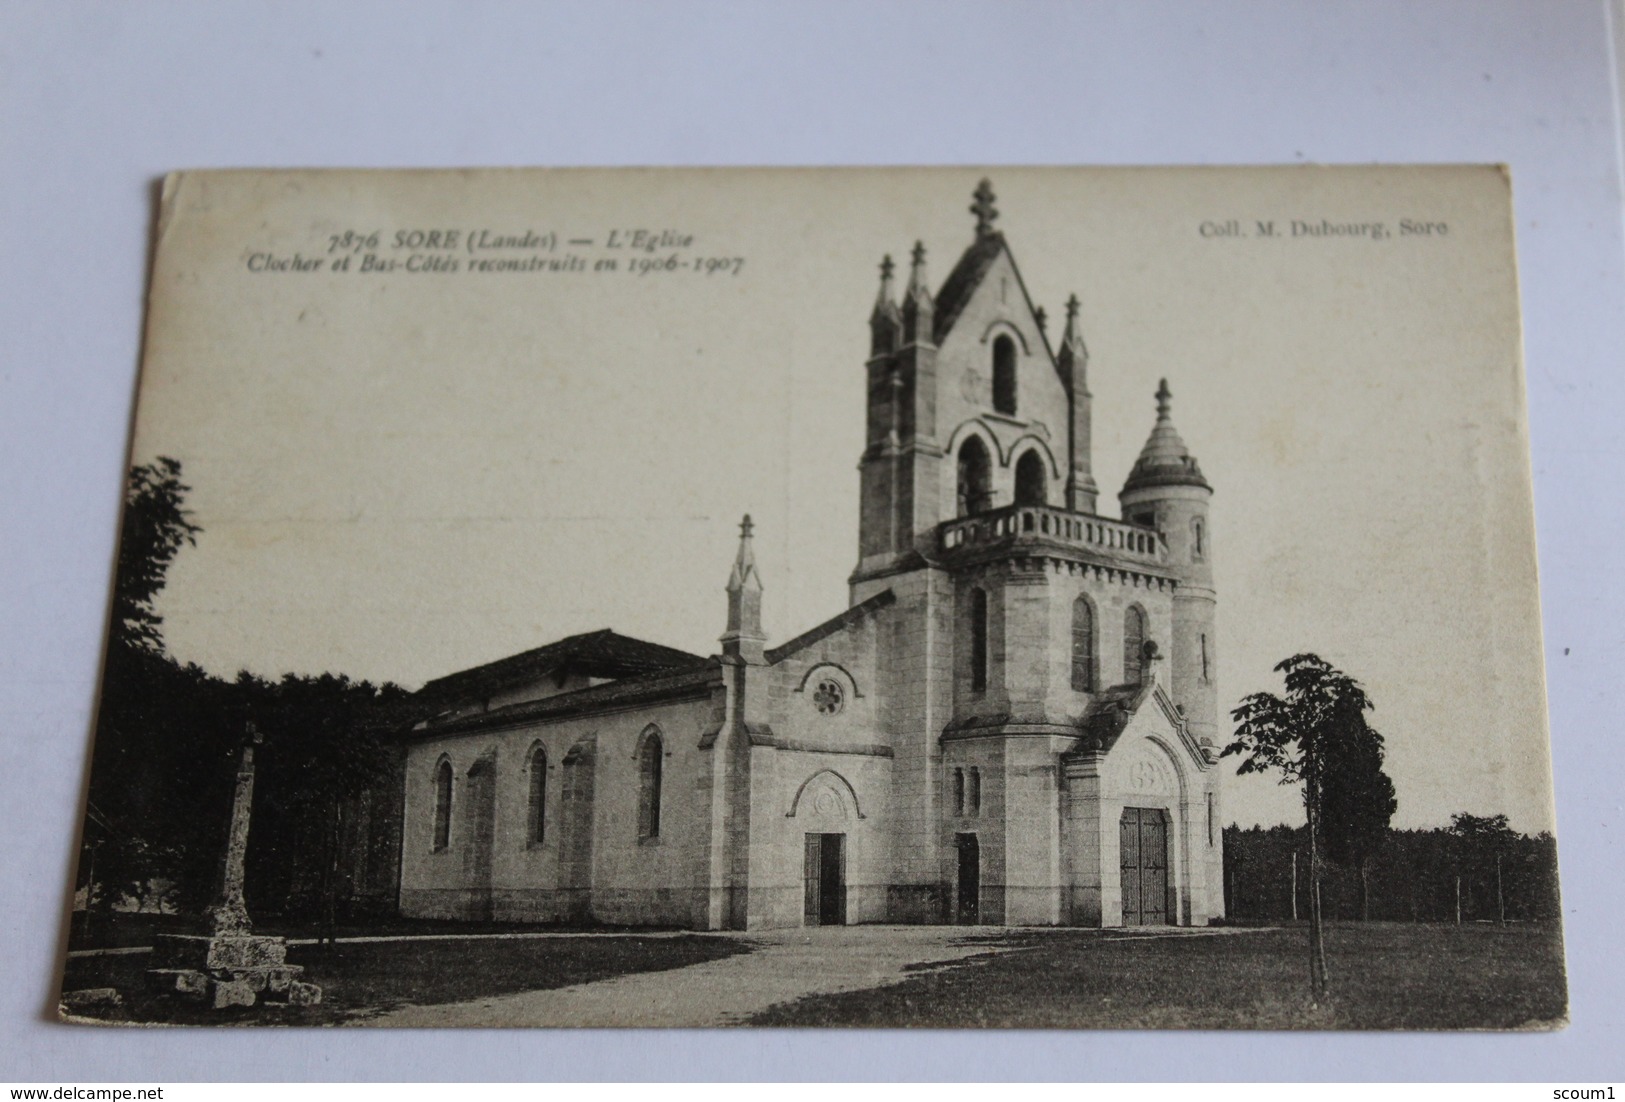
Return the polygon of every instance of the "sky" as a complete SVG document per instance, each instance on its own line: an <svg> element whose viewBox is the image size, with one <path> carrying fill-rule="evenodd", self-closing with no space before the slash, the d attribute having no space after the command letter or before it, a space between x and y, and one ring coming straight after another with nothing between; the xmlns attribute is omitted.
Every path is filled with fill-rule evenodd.
<svg viewBox="0 0 1625 1102"><path fill-rule="evenodd" d="M160 604L170 650L219 674L334 671L407 685L601 626L701 653L715 652L740 514L753 514L770 641L782 641L842 611L855 558L865 359L878 260L923 242L935 285L970 242L976 169L214 174L170 185L156 270L132 459L180 458L201 537L176 560ZM1029 290L1058 326L1067 296L1080 296L1094 402L1094 468L1106 514L1154 420L1157 379L1169 379L1175 422L1215 489L1211 512L1221 710L1255 689L1279 689L1276 661L1312 649L1366 684L1399 796L1398 826L1442 825L1452 812L1507 813L1519 830L1551 829L1552 806L1509 206L1504 178L1493 169L1001 170L992 173L1003 229ZM1296 792L1255 777L1227 783L1226 814L1243 825L1302 820ZM581 256L584 271L473 271L479 259ZM535 238L544 246L479 249L480 235Z"/></svg>

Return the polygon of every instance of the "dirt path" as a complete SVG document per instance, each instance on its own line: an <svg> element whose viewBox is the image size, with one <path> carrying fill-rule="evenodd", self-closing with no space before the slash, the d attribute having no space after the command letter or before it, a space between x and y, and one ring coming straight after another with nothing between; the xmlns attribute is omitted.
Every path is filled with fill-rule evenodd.
<svg viewBox="0 0 1625 1102"><path fill-rule="evenodd" d="M706 1027L737 1024L774 1005L808 996L872 988L898 981L911 966L951 963L982 952L999 951L1007 930L937 926L864 926L785 930L736 935L758 946L753 952L672 970L637 974L575 986L428 1006L407 1006L359 1020L355 1024L401 1027L507 1026L524 1027Z"/></svg>

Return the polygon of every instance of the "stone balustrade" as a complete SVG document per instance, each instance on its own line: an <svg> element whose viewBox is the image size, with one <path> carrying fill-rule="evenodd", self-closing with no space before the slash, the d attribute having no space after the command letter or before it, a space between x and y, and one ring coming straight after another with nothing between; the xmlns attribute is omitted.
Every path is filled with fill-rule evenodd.
<svg viewBox="0 0 1625 1102"><path fill-rule="evenodd" d="M940 547L945 553L1004 544L1043 542L1074 546L1110 556L1148 564L1163 564L1168 556L1166 542L1158 532L1136 525L1050 506L1012 505L945 522L940 528Z"/></svg>

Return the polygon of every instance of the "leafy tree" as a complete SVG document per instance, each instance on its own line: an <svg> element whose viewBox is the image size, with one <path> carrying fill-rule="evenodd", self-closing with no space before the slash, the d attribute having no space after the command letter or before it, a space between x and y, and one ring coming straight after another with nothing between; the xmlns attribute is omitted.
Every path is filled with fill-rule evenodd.
<svg viewBox="0 0 1625 1102"><path fill-rule="evenodd" d="M106 911L122 897L144 898L158 883L187 879L184 867L201 820L197 804L216 795L207 783L198 784L198 768L210 759L219 709L205 704L211 693L210 678L195 666L181 667L165 653L155 601L165 584L168 569L182 546L194 544L198 531L183 503L188 487L181 482L181 464L162 457L130 470L123 515L82 848L78 879L87 892L87 917L98 903Z"/></svg>
<svg viewBox="0 0 1625 1102"><path fill-rule="evenodd" d="M181 463L168 457L160 457L150 464L137 466L131 470L122 520L117 571L113 593L111 645L162 653L161 619L153 603L167 580L167 570L183 545L194 545L199 530L182 504L190 488L180 481Z"/></svg>
<svg viewBox="0 0 1625 1102"><path fill-rule="evenodd" d="M1237 772L1279 772L1281 784L1301 784L1308 830L1310 901L1310 973L1312 990L1318 998L1329 990L1321 910L1319 840L1323 825L1328 771L1338 770L1346 757L1338 752L1337 744L1355 736L1364 725L1364 713L1373 706L1357 681L1312 653L1291 656L1274 667L1285 676L1285 696L1260 691L1245 697L1231 714L1236 723L1235 740L1225 747L1223 756L1246 755Z"/></svg>
<svg viewBox="0 0 1625 1102"><path fill-rule="evenodd" d="M1366 721L1363 713L1355 713L1346 717L1339 736L1325 745L1327 767L1323 770L1322 797L1323 834L1328 855L1338 864L1357 869L1360 920L1370 920L1369 868L1372 859L1385 841L1397 801L1393 783L1383 770L1383 738Z"/></svg>

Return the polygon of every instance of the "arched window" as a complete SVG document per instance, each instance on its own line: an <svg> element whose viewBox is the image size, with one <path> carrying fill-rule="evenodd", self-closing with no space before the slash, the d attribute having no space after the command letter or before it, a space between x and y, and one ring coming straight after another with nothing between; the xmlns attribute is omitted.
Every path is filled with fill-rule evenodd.
<svg viewBox="0 0 1625 1102"><path fill-rule="evenodd" d="M663 757L663 745L658 730L650 729L645 734L639 753L640 796L639 805L639 837L645 839L657 838L660 834L661 796Z"/></svg>
<svg viewBox="0 0 1625 1102"><path fill-rule="evenodd" d="M449 845L451 819L453 784L453 772L449 761L442 759L437 767L435 775L435 814L432 847L435 852L445 851Z"/></svg>
<svg viewBox="0 0 1625 1102"><path fill-rule="evenodd" d="M1192 559L1197 562L1204 561L1206 554L1205 528L1202 518L1192 518L1191 526L1192 532Z"/></svg>
<svg viewBox="0 0 1625 1102"><path fill-rule="evenodd" d="M991 461L986 447L979 437L971 436L960 448L958 458L957 504L959 516L966 516L985 511L991 507Z"/></svg>
<svg viewBox="0 0 1625 1102"><path fill-rule="evenodd" d="M537 743L532 749L527 766L529 777L529 792L527 830L528 845L541 846L545 839L546 784L547 776L547 757L544 745Z"/></svg>
<svg viewBox="0 0 1625 1102"><path fill-rule="evenodd" d="M968 770L966 802L969 816L974 817L979 817L981 808L981 796L980 773L979 768L972 767Z"/></svg>
<svg viewBox="0 0 1625 1102"><path fill-rule="evenodd" d="M953 772L952 778L953 786L953 797L954 815L963 816L965 812L966 789L965 784L965 774L963 769L956 768Z"/></svg>
<svg viewBox="0 0 1625 1102"><path fill-rule="evenodd" d="M1130 685L1140 685L1144 678L1144 645L1146 637L1145 615L1138 606L1131 606L1125 614L1124 629L1124 681Z"/></svg>
<svg viewBox="0 0 1625 1102"><path fill-rule="evenodd" d="M971 690L980 693L986 690L988 679L988 604L986 591L976 587L971 593L970 639L971 647Z"/></svg>
<svg viewBox="0 0 1625 1102"><path fill-rule="evenodd" d="M1207 636L1203 633L1200 637L1201 664L1202 672L1202 679L1204 682L1210 680L1210 660L1208 646Z"/></svg>
<svg viewBox="0 0 1625 1102"><path fill-rule="evenodd" d="M1017 379L1016 372L1017 352L1015 342L1007 335L1001 335L993 341L993 397L994 409L999 413L1011 415L1016 414L1017 396Z"/></svg>
<svg viewBox="0 0 1625 1102"><path fill-rule="evenodd" d="M1073 603L1071 673L1071 685L1074 690L1088 692L1095 691L1094 669L1095 663L1095 635L1094 612L1086 597L1080 596Z"/></svg>
<svg viewBox="0 0 1625 1102"><path fill-rule="evenodd" d="M1020 505L1044 505L1047 501L1047 476L1043 459L1037 450L1027 450L1018 461L1015 474L1015 502Z"/></svg>

